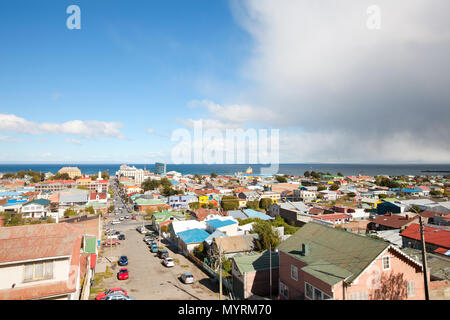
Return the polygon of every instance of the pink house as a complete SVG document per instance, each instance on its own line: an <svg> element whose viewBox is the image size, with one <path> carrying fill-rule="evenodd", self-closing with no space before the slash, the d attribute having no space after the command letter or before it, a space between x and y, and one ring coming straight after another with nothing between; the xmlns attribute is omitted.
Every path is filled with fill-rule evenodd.
<svg viewBox="0 0 450 320"><path fill-rule="evenodd" d="M408 300L425 299L422 265L417 262L389 243L311 222L303 226L293 235L278 246L280 254L279 259L279 299L326 300L392 300L397 299Z"/></svg>

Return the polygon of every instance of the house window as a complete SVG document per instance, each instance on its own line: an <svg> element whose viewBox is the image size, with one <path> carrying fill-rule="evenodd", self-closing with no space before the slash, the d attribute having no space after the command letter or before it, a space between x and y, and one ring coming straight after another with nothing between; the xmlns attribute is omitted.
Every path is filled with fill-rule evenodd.
<svg viewBox="0 0 450 320"><path fill-rule="evenodd" d="M305 296L310 299L312 300L313 298L313 288L309 283L305 282Z"/></svg>
<svg viewBox="0 0 450 320"><path fill-rule="evenodd" d="M293 265L291 265L291 278L295 280L296 281L298 281L298 268Z"/></svg>
<svg viewBox="0 0 450 320"><path fill-rule="evenodd" d="M311 300L332 300L331 296L328 295L319 289L306 282L305 283L305 297Z"/></svg>
<svg viewBox="0 0 450 320"><path fill-rule="evenodd" d="M408 281L407 284L407 298L410 298L415 296L415 282L413 281Z"/></svg>
<svg viewBox="0 0 450 320"><path fill-rule="evenodd" d="M363 291L359 292L355 292L350 294L349 296L349 300L368 300L368 292L366 291Z"/></svg>
<svg viewBox="0 0 450 320"><path fill-rule="evenodd" d="M47 261L45 262L41 262L26 264L24 267L24 282L29 281L34 281L48 279L52 279L53 277L53 261Z"/></svg>
<svg viewBox="0 0 450 320"><path fill-rule="evenodd" d="M390 258L389 256L385 256L382 258L383 270L387 270L390 269Z"/></svg>
<svg viewBox="0 0 450 320"><path fill-rule="evenodd" d="M280 295L281 295L288 299L289 297L289 289L285 284L280 281L279 285Z"/></svg>
<svg viewBox="0 0 450 320"><path fill-rule="evenodd" d="M318 290L320 289L314 288L314 300L322 300L322 291Z"/></svg>

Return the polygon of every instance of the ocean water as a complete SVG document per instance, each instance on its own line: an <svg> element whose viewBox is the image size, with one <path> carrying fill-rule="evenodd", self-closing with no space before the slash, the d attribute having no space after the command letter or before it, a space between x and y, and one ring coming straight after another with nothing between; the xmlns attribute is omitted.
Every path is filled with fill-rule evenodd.
<svg viewBox="0 0 450 320"><path fill-rule="evenodd" d="M345 175L407 175L443 175L450 174L450 164L325 164L316 163L312 164L280 164L278 173L283 174L302 176L305 171L310 170L328 172L334 175L340 172ZM66 164L0 164L0 173L12 172L16 172L20 170L33 170L39 172L50 172L55 173L61 168L65 166L75 166L79 168L83 174L96 174L100 171L108 171L110 175L114 175L119 168L121 164ZM260 173L260 168L269 166L258 164L213 164L209 165L203 164L167 164L167 171L176 171L185 174L210 174L213 172L220 175L232 175L237 172L245 172L248 167L251 166L254 174ZM126 164L154 172L155 168L154 164Z"/></svg>

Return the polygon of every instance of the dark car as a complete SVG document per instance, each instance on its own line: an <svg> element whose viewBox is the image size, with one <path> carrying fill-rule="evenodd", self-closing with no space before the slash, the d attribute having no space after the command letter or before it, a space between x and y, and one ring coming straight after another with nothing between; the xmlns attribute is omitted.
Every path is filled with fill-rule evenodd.
<svg viewBox="0 0 450 320"><path fill-rule="evenodd" d="M158 255L159 258L164 259L170 256L169 255L169 254L167 250L165 249L161 249L163 250L159 250L157 255Z"/></svg>
<svg viewBox="0 0 450 320"><path fill-rule="evenodd" d="M119 262L118 260L118 264L121 266L125 266L128 265L128 260L127 256L121 256Z"/></svg>
<svg viewBox="0 0 450 320"><path fill-rule="evenodd" d="M124 234L120 234L118 238L120 240L125 240L125 235Z"/></svg>

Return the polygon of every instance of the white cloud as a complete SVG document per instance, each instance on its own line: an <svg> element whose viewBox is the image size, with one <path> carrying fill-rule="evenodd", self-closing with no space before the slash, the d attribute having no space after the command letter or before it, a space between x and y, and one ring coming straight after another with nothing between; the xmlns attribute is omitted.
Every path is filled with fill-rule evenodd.
<svg viewBox="0 0 450 320"><path fill-rule="evenodd" d="M80 145L83 143L79 140L71 138L66 138L64 141L68 143Z"/></svg>
<svg viewBox="0 0 450 320"><path fill-rule="evenodd" d="M376 4L381 8L381 30L369 30L366 25L368 6L375 3L366 0L350 0L343 3L332 0L313 1L305 0L291 1L248 0L231 2L237 22L251 35L254 44L252 53L244 65L243 73L252 83L253 90L247 94L248 104L259 108L227 108L204 102L210 112L223 119L239 116L231 111L242 112L244 121L258 120L282 128L296 128L299 134L291 134L292 145L285 141L290 147L284 149L284 157L293 161L325 161L329 162L356 161L364 162L393 161L449 161L450 139L450 92L448 88L450 72L442 72L450 67L450 23L446 0L418 0L404 1L378 0ZM267 117L267 109L273 112Z"/></svg>
<svg viewBox="0 0 450 320"><path fill-rule="evenodd" d="M59 123L38 123L30 121L12 114L0 114L0 131L35 135L40 134L70 134L89 139L93 138L108 137L120 139L126 139L119 129L123 126L121 123L113 122L106 122L91 120L83 121L79 120L75 120Z"/></svg>
<svg viewBox="0 0 450 320"><path fill-rule="evenodd" d="M214 119L200 119L196 120L190 119L178 119L179 123L180 122L188 128L192 130L196 126L201 126L203 130L214 129L222 130L231 129L243 128L243 125L241 123L229 122L225 122L220 120Z"/></svg>
<svg viewBox="0 0 450 320"><path fill-rule="evenodd" d="M221 105L209 100L193 100L187 104L192 108L201 106L206 108L213 117L223 120L230 123L234 122L239 123L258 121L270 122L274 120L277 116L275 112L267 108L262 108L254 107L249 105L241 104Z"/></svg>
<svg viewBox="0 0 450 320"><path fill-rule="evenodd" d="M4 136L0 135L0 142L19 142L23 141L22 139L8 136Z"/></svg>
<svg viewBox="0 0 450 320"><path fill-rule="evenodd" d="M39 157L44 158L48 158L53 156L53 154L49 152L47 152L39 155L41 156Z"/></svg>

